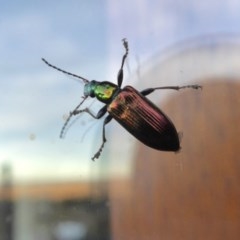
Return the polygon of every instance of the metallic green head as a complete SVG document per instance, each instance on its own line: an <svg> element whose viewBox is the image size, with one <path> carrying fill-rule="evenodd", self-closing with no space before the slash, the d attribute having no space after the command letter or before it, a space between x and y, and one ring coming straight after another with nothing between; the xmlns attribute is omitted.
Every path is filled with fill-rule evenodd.
<svg viewBox="0 0 240 240"><path fill-rule="evenodd" d="M110 82L105 81L103 82L98 82L94 80L92 80L92 81L84 85L84 96L89 97L87 96L94 97L95 97L100 101L104 103L107 103L111 101L113 96L118 89L119 89L118 86Z"/></svg>

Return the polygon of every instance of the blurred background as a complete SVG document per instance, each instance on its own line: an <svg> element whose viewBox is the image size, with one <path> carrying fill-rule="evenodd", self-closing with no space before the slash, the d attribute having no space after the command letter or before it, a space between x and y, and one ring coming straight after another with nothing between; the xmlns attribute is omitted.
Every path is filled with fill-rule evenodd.
<svg viewBox="0 0 240 240"><path fill-rule="evenodd" d="M16 2L0 0L0 107L0 240L111 240L128 239L132 240L229 239L240 239L240 159L239 155L240 115L240 1L211 0L207 1L187 0L156 0L110 1L105 0L59 1L42 1L34 2L26 0ZM69 112L77 106L83 94L83 83L46 66L41 60L42 56L52 64L90 80L106 80L116 83L124 49L121 40L126 37L129 43L129 55L124 70L124 85L131 85L140 90L150 87L192 84L203 85L202 91L187 89L178 92L171 90L156 91L148 97L171 118L178 131L182 133L181 150L178 154L162 152L151 149L140 143L113 120L106 128L107 143L100 158L93 162L91 158L100 147L103 119L97 121L83 114L70 124L64 139L59 138L60 131ZM96 113L103 106L94 99L85 103Z"/></svg>

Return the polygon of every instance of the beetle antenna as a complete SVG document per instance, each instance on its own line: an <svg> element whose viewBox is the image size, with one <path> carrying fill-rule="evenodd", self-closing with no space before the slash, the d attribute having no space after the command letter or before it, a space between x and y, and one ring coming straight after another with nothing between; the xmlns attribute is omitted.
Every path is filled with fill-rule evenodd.
<svg viewBox="0 0 240 240"><path fill-rule="evenodd" d="M74 114L75 111L78 110L78 109L83 103L87 98L88 97L84 96L83 99L77 106L73 111L71 111L62 128L60 134L60 138L64 138L65 134L66 136L66 131L65 131L68 124L70 120Z"/></svg>
<svg viewBox="0 0 240 240"><path fill-rule="evenodd" d="M84 83L88 83L90 81L80 76L66 71L55 66L51 64L46 60L43 58L42 57L42 61L50 67L51 67L61 72L66 74L80 79L83 80Z"/></svg>

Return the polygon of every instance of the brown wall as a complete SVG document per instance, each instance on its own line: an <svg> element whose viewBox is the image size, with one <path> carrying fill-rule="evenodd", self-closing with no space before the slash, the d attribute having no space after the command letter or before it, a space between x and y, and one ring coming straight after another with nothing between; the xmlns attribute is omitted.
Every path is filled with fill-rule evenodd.
<svg viewBox="0 0 240 240"><path fill-rule="evenodd" d="M230 79L205 79L202 84L203 91L185 90L173 93L166 104L161 104L162 108L171 118L179 131L183 131L182 150L178 154L155 151L141 144L137 146L133 179L125 184L129 194L120 196L117 191L117 183L112 185L111 199L113 240L139 240L143 239L153 240L157 239L170 240L182 239L186 240L209 239L240 239L240 85Z"/></svg>

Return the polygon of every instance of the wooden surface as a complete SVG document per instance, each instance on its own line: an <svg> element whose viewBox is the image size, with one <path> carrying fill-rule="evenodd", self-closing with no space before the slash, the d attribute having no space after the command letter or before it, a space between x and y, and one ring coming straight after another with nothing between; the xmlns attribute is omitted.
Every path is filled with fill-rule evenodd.
<svg viewBox="0 0 240 240"><path fill-rule="evenodd" d="M134 177L125 185L129 194L122 197L117 195L117 183L110 188L115 189L111 193L112 221L113 240L139 240L143 239L152 240L158 239L167 240L187 240L240 239L240 84L229 79L206 79L203 83L203 90L198 92L193 90L186 90L172 94L166 104L159 105L174 122L178 130L183 132L183 138L181 143L182 149L178 154L155 151L139 143L136 150L134 172Z"/></svg>

